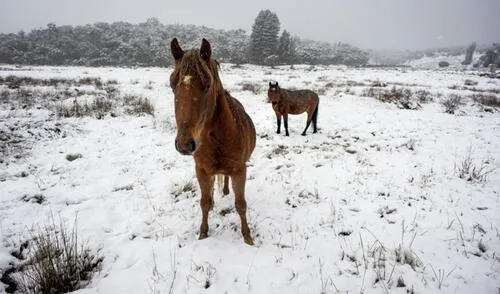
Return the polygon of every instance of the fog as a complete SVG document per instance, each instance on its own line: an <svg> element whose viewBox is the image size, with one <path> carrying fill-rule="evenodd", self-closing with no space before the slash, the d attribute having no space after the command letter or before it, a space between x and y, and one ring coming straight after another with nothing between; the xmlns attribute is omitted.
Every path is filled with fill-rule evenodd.
<svg viewBox="0 0 500 294"><path fill-rule="evenodd" d="M269 9L278 15L282 28L302 38L331 42L346 42L365 49L418 49L466 45L474 41L481 45L500 41L500 19L497 14L500 10L500 0L375 0L326 0L306 1L302 0L270 1L256 0L240 2L216 0L208 1L122 0L88 0L84 1L64 0L1 0L0 5L0 33L15 33L21 30L27 32L34 28L44 28L50 22L60 25L79 25L98 22L109 22L122 21L134 23L144 22L151 17L155 17L164 24L188 24L201 25L218 29L243 29L250 33L255 18L261 9Z"/></svg>

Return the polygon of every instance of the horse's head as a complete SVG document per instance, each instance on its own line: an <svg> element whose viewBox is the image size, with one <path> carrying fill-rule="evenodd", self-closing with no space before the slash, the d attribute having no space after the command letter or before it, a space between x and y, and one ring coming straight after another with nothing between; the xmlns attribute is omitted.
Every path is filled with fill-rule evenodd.
<svg viewBox="0 0 500 294"><path fill-rule="evenodd" d="M177 130L177 135L175 141L175 146L178 152L184 155L191 155L196 150L199 145L200 134L207 119L211 118L214 112L216 104L216 97L218 93L222 88L217 72L218 68L217 62L211 58L211 44L205 39L203 39L200 49L193 49L184 51L180 46L176 38L171 41L171 51L175 61L175 66L170 78L170 85L174 93L175 103L175 111Z"/></svg>
<svg viewBox="0 0 500 294"><path fill-rule="evenodd" d="M281 101L280 88L277 81L275 82L269 82L268 97L274 107L276 105Z"/></svg>

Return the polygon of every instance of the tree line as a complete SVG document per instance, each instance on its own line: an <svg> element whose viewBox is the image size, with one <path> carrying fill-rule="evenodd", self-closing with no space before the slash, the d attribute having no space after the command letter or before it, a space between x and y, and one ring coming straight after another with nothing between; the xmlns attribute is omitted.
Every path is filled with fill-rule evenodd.
<svg viewBox="0 0 500 294"><path fill-rule="evenodd" d="M50 65L113 66L170 66L172 62L169 43L173 37L177 37L185 48L199 47L200 38L206 38L212 42L215 57L221 62L242 63L250 63L262 65L295 64L299 63L310 64L337 64L358 65L368 63L368 53L348 44L342 43L333 44L300 39L284 29L280 34L280 23L277 15L269 10L261 10L256 18L250 36L243 30L216 30L204 26L184 25L164 25L155 18L151 18L142 23L134 24L123 22L90 24L81 26L57 26L53 23L49 23L46 28L33 29L28 33L21 31L17 33L0 34L0 63L15 64Z"/></svg>

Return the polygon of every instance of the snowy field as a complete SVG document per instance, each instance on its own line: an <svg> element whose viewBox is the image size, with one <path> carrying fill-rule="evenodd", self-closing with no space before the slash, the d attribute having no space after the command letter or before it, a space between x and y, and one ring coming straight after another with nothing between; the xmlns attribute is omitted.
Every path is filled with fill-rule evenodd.
<svg viewBox="0 0 500 294"><path fill-rule="evenodd" d="M249 164L246 192L248 220L256 245L248 246L242 240L238 213L234 209L232 193L224 198L216 189L214 209L209 216L209 239L197 240L201 220L200 197L192 158L180 155L174 148L175 128L172 90L167 86L171 68L139 68L26 67L0 66L0 151L0 275L10 267L25 262L11 255L33 236L33 230L51 222L51 214L60 217L70 226L77 219L78 237L104 257L101 269L86 288L76 291L83 293L498 293L500 286L500 113L497 108L477 103L472 95L500 95L500 80L481 77L470 71L294 66L276 68L222 64L221 78L226 89L241 101L256 125L257 145ZM275 116L270 104L266 103L267 84L274 79L284 88L310 88L320 94L318 134L299 135L305 125L305 115L289 116L290 137L276 134ZM78 117L61 115L61 108L76 103L89 103L112 92L124 99L101 113ZM393 87L426 94L424 101L411 100L418 110L403 109L395 103L384 103L367 93L389 91ZM148 98L154 106L154 116L126 110L125 102ZM446 113L441 102L454 95L462 97L455 114ZM66 79L75 82L34 85L41 79ZM15 84L5 82L9 76L32 78L30 82ZM99 84L76 82L86 78L99 78Z"/></svg>

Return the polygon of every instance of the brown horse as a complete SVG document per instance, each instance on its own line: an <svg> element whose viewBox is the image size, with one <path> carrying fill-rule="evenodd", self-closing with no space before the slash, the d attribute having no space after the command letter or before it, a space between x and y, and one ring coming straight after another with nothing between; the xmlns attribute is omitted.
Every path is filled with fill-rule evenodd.
<svg viewBox="0 0 500 294"><path fill-rule="evenodd" d="M278 82L273 83L269 81L268 97L272 104L273 109L275 112L277 120L277 133L280 133L282 115L284 120L285 135L289 137L288 126L288 114L299 114L307 112L307 121L306 126L302 133L304 137L311 122L313 123L313 133L317 133L317 121L319 102L319 98L317 94L310 90L299 90L293 91L284 89L279 87Z"/></svg>
<svg viewBox="0 0 500 294"><path fill-rule="evenodd" d="M254 245L246 217L247 204L245 199L246 165L254 149L256 142L256 133L252 120L245 111L241 103L233 97L224 89L218 74L218 63L211 56L211 44L203 38L200 49L182 50L176 38L171 41L171 52L175 60L175 66L170 78L170 85L174 93L175 101L175 112L177 131L175 146L178 152L184 155L193 155L195 162L196 175L201 191L201 198L202 222L200 228L199 240L208 237L208 215L213 206L213 200L214 180L216 175L225 175L223 194L229 194L228 182L230 176L235 197L235 206L241 220L241 229L244 240L247 244Z"/></svg>

